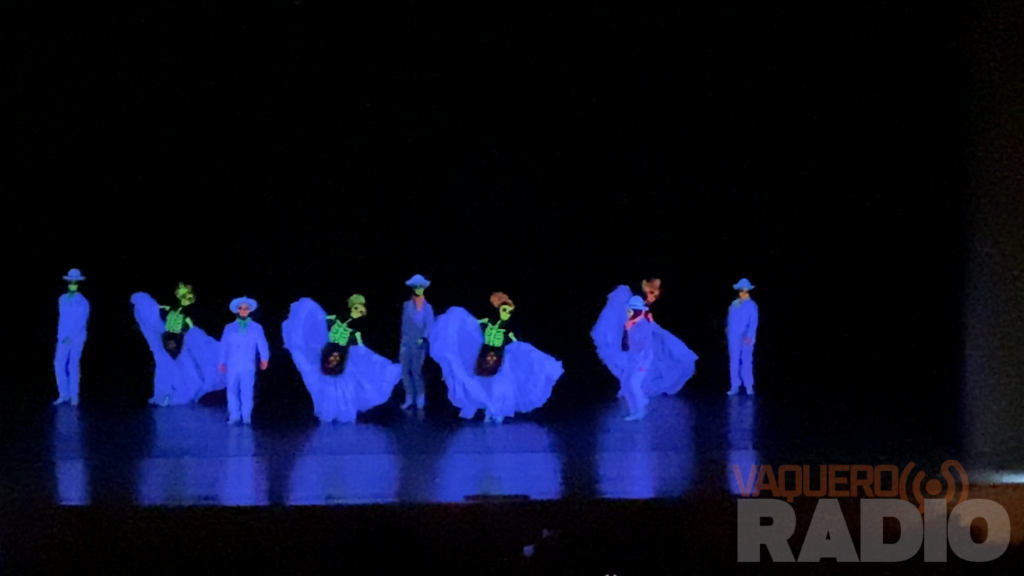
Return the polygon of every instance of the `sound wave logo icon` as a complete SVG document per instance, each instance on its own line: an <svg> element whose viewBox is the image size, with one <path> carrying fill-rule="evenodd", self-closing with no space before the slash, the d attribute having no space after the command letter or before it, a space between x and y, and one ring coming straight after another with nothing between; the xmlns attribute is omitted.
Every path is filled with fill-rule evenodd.
<svg viewBox="0 0 1024 576"><path fill-rule="evenodd" d="M951 503L955 497L957 487L950 469L955 469L958 473L961 480L961 486L960 497L956 505L967 500L969 492L969 481L965 470L959 462L954 460L947 460L940 466L940 472L946 483L946 493L944 497L947 503ZM926 474L922 471L918 471L911 485L911 492L918 505L918 509L923 515L925 507L925 499L921 491L921 486ZM910 461L901 473L899 491L900 498L904 501L910 502L907 492L907 481L916 463ZM936 478L932 478L925 483L925 491L932 497L938 496L942 490L942 483Z"/></svg>

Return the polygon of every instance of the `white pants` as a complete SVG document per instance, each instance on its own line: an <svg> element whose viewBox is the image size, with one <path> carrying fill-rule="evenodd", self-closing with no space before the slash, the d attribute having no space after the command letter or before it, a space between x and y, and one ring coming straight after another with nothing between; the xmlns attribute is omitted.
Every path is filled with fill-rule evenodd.
<svg viewBox="0 0 1024 576"><path fill-rule="evenodd" d="M60 399L78 398L79 393L80 369L80 362L85 342L73 342L67 345L62 342L57 345L54 363L55 372Z"/></svg>
<svg viewBox="0 0 1024 576"><path fill-rule="evenodd" d="M249 367L233 367L229 365L227 373L227 395L229 414L229 419L235 421L240 419L246 423L250 422L253 405L255 377L255 366Z"/></svg>
<svg viewBox="0 0 1024 576"><path fill-rule="evenodd" d="M645 412L649 399L643 391L642 386L643 382L647 375L646 370L650 363L650 358L645 357L640 359L621 381L621 391L627 402L631 416Z"/></svg>

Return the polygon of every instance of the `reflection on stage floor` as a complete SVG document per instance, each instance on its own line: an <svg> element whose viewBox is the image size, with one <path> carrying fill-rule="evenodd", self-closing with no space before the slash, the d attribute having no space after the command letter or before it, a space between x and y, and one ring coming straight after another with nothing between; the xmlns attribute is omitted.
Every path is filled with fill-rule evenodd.
<svg viewBox="0 0 1024 576"><path fill-rule="evenodd" d="M758 464L889 463L900 465L912 460L928 466L956 455L956 439L914 444L909 452L901 438L865 437L863 431L837 425L829 429L829 418L805 419L793 414L794 408L743 395L716 399L656 398L646 420L626 423L622 407L615 404L586 408L548 420L525 418L496 425L430 414L422 418L392 410L389 416L355 424L256 423L251 427L227 425L223 407L202 405L121 410L54 407L8 427L5 450L11 456L3 469L5 498L69 505L189 506L334 505L378 503L454 503L492 499L627 499L680 498L696 492L738 493L733 466L745 471Z"/></svg>

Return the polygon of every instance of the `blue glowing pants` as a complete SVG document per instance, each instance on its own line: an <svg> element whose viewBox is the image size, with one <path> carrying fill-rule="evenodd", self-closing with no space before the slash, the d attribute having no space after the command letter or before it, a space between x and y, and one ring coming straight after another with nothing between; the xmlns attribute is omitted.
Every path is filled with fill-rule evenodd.
<svg viewBox="0 0 1024 576"><path fill-rule="evenodd" d="M745 344L741 341L729 342L730 368L731 392L737 392L741 384L745 386L748 392L751 392L754 384L753 371L753 352L754 346Z"/></svg>
<svg viewBox="0 0 1024 576"><path fill-rule="evenodd" d="M59 395L60 399L77 399L79 395L80 369L80 362L85 342L74 342L67 344L60 342L57 346L54 362L55 371Z"/></svg>
<svg viewBox="0 0 1024 576"><path fill-rule="evenodd" d="M625 397L629 410L630 415L638 415L644 413L648 404L649 400L642 388L643 382L647 374L643 366L638 366L637 369L630 371L625 378L621 378L621 395Z"/></svg>
<svg viewBox="0 0 1024 576"><path fill-rule="evenodd" d="M227 395L229 414L229 420L234 421L240 420L246 423L250 423L253 404L255 379L256 375L255 366L234 367L229 364L227 374Z"/></svg>
<svg viewBox="0 0 1024 576"><path fill-rule="evenodd" d="M423 375L423 366L427 353L425 344L417 344L402 344L400 351L400 361L402 368L402 381L405 389L407 401L417 400L425 394L425 383Z"/></svg>

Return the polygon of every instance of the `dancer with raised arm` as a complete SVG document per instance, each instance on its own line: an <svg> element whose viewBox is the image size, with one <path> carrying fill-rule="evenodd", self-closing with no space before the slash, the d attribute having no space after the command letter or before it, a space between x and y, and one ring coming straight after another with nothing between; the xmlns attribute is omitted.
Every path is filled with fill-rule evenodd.
<svg viewBox="0 0 1024 576"><path fill-rule="evenodd" d="M599 357L620 382L620 397L625 398L629 409L627 420L640 420L646 415L649 399L662 394L676 394L694 374L697 357L682 341L656 324L643 297L633 295L628 286L619 286L611 293L591 333Z"/></svg>

